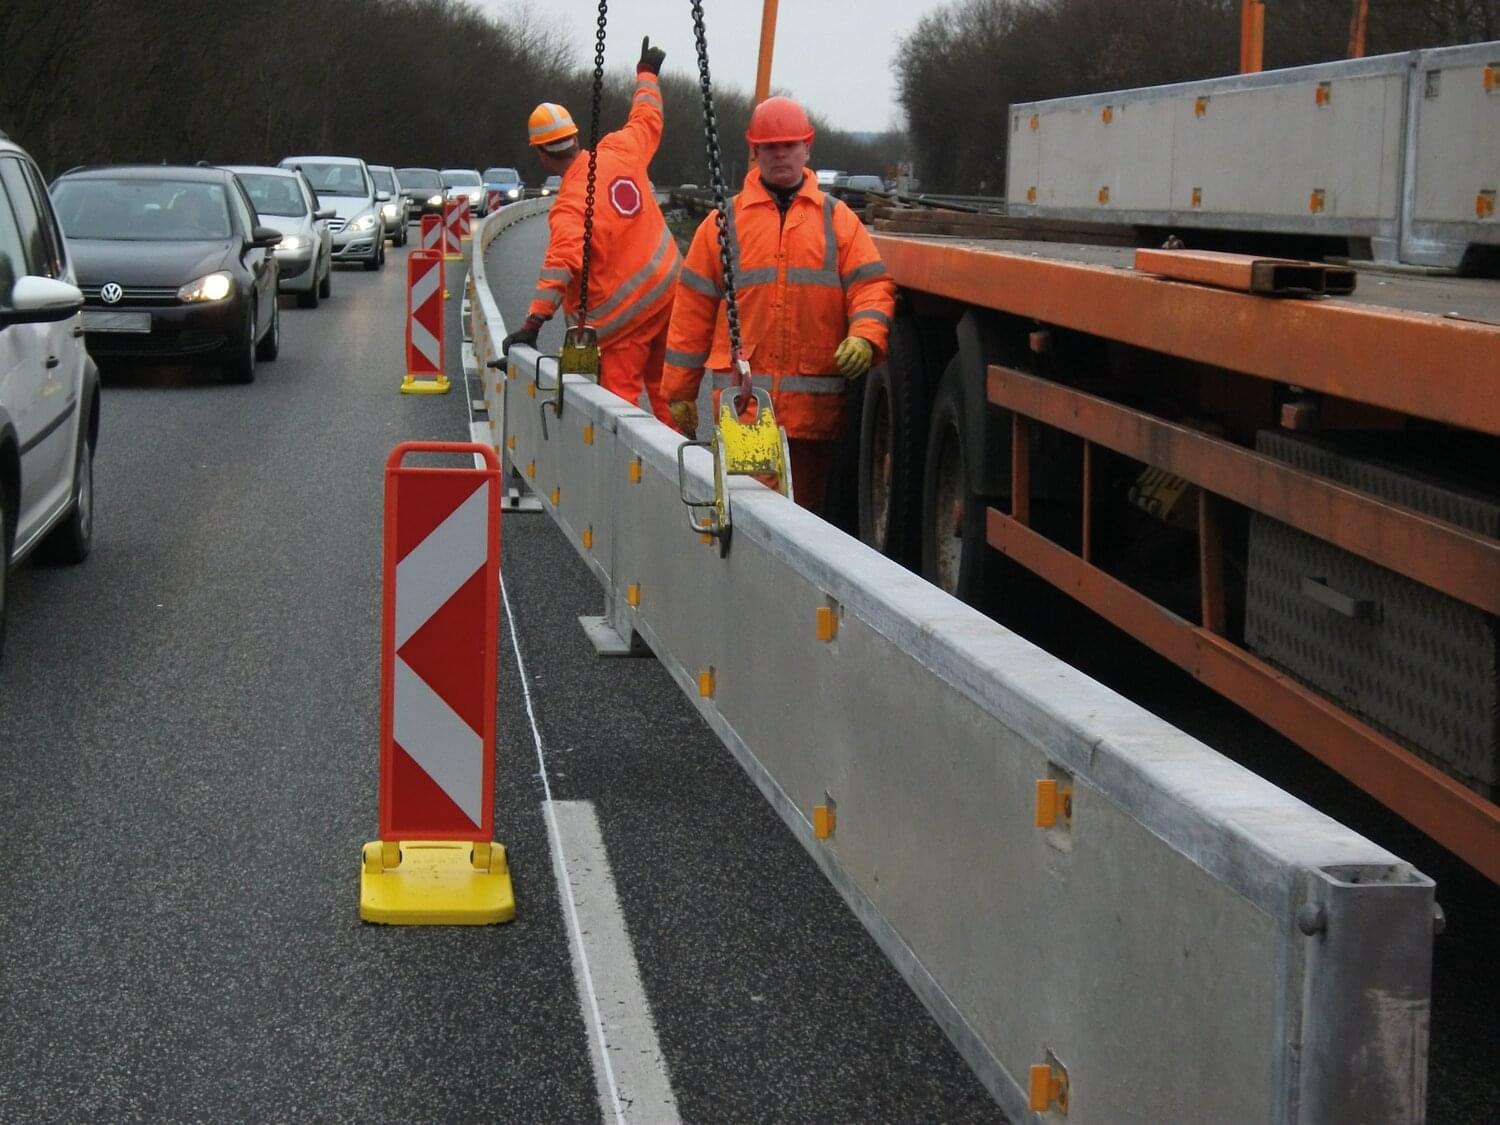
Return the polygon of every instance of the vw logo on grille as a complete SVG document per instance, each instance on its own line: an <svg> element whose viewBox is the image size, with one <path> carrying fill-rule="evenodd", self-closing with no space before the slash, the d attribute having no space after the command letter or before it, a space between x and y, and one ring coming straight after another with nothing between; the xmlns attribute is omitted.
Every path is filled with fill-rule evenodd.
<svg viewBox="0 0 1500 1125"><path fill-rule="evenodd" d="M117 283L106 283L101 287L100 294L102 301L108 304L114 304L120 301L124 294L123 288Z"/></svg>

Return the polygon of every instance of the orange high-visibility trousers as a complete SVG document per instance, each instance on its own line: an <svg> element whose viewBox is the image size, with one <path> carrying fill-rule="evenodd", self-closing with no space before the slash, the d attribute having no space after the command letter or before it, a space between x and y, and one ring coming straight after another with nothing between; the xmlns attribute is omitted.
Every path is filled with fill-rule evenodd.
<svg viewBox="0 0 1500 1125"><path fill-rule="evenodd" d="M642 391L646 391L652 413L667 426L674 426L666 401L660 390L668 330L673 304L669 301L640 323L618 333L601 346L601 386L633 404L639 404Z"/></svg>

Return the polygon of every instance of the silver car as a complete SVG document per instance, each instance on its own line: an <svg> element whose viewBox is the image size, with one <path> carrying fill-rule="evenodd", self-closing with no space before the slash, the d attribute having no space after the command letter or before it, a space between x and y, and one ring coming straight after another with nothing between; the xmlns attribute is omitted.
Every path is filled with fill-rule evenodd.
<svg viewBox="0 0 1500 1125"><path fill-rule="evenodd" d="M379 270L385 261L384 224L379 207L390 200L388 193L378 190L365 162L355 156L287 156L280 161L279 167L301 171L307 178L321 206L331 206L336 214L327 221L332 234L333 262L361 262L366 270Z"/></svg>
<svg viewBox="0 0 1500 1125"><path fill-rule="evenodd" d="M282 234L282 241L273 249L280 269L278 291L295 293L299 307L314 308L331 293L332 237L327 223L336 214L332 207L320 206L305 177L300 173L280 168L249 166L225 166L239 178L255 208L261 222Z"/></svg>
<svg viewBox="0 0 1500 1125"><path fill-rule="evenodd" d="M391 241L393 246L404 246L407 241L407 226L411 204L408 196L404 193L399 174L393 166L369 165L370 172L375 181L377 190L387 193L390 198L380 206L386 235Z"/></svg>
<svg viewBox="0 0 1500 1125"><path fill-rule="evenodd" d="M487 211L487 194L482 178L476 169L442 169L440 174L449 198L453 200L464 199L474 216L484 215Z"/></svg>

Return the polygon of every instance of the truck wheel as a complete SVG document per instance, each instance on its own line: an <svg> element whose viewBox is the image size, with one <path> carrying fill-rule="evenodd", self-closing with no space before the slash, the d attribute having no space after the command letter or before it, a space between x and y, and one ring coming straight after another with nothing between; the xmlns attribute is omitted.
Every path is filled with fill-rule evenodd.
<svg viewBox="0 0 1500 1125"><path fill-rule="evenodd" d="M922 491L922 530L921 557L923 577L970 605L979 605L984 594L989 548L985 538L985 507L980 498L969 493L968 462L978 451L964 407L961 364L956 356L941 380L935 398L928 433Z"/></svg>
<svg viewBox="0 0 1500 1125"><path fill-rule="evenodd" d="M917 327L904 316L892 328L887 363L870 371L865 392L860 438L858 478L858 531L861 540L894 560L914 568L920 561L923 454L927 436L926 397Z"/></svg>

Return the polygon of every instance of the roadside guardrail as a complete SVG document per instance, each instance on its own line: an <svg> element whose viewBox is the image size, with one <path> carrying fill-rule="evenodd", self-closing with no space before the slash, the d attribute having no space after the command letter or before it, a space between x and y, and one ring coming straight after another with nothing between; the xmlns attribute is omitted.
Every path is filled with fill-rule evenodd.
<svg viewBox="0 0 1500 1125"><path fill-rule="evenodd" d="M1435 885L1396 856L1322 815L754 481L731 481L735 535L726 558L690 531L678 489L678 435L647 413L581 378L565 377L562 409L543 426L541 404L556 393L555 361L516 347L503 372L486 368L506 331L486 278L484 251L509 228L544 212L547 199L510 206L482 222L475 240L473 345L497 449L523 476L604 589L608 619L623 643L642 638L797 837L1013 1121L1422 1121L1424 1112ZM713 495L711 457L695 448L685 456L689 493Z"/></svg>

